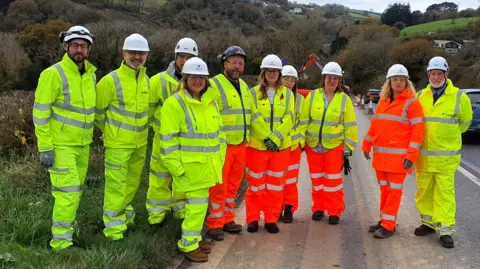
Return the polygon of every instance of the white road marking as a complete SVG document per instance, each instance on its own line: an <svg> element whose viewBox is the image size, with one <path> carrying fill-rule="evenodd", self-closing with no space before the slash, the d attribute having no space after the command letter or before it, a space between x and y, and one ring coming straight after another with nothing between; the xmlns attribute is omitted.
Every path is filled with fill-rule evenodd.
<svg viewBox="0 0 480 269"><path fill-rule="evenodd" d="M462 167L460 165L457 169L457 170L474 183L479 186L480 186L480 179L478 178L474 175Z"/></svg>

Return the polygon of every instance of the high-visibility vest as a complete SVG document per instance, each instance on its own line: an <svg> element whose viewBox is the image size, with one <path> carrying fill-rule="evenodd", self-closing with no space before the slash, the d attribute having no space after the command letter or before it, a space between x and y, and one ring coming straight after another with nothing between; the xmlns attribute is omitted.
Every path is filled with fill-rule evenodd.
<svg viewBox="0 0 480 269"><path fill-rule="evenodd" d="M201 102L188 95L185 90L181 90L166 100L163 106L161 116L160 139L160 155L162 160L173 177L173 190L176 192L184 192L206 188L213 186L218 183L222 183L222 170L225 158L226 150L226 139L225 132L221 131L222 123L221 118L216 101L216 92L210 88L202 95Z"/></svg>
<svg viewBox="0 0 480 269"><path fill-rule="evenodd" d="M386 99L380 99L376 111L362 145L362 150L366 152L370 152L373 145L373 158L372 165L375 170L397 173L412 173L412 168L405 170L403 162L405 158L412 162L416 161L420 152L420 147L423 141L425 127L422 107L420 103L416 98L413 92L406 90L391 102L390 98Z"/></svg>
<svg viewBox="0 0 480 269"><path fill-rule="evenodd" d="M35 127L35 132L38 142L38 151L43 152L53 150L54 146L85 146L92 143L93 130L95 114L96 84L95 68L92 64L84 60L85 72L81 75L77 65L65 54L62 60L54 65L48 68L41 73L35 95L35 101L33 109L33 119Z"/></svg>
<svg viewBox="0 0 480 269"><path fill-rule="evenodd" d="M252 117L252 123L260 118L258 126L252 125L252 132L248 146L260 150L267 150L263 140L266 138L258 133L264 133L265 128L271 132L268 136L281 150L291 147L291 139L290 132L293 125L293 116L295 109L295 103L293 93L287 88L283 86L277 89L273 104L270 104L270 100L268 98L262 99L262 94L259 86L250 89L256 111Z"/></svg>
<svg viewBox="0 0 480 269"><path fill-rule="evenodd" d="M301 119L309 121L306 133L306 143L311 148L317 147L320 143L326 149L332 149L344 143L350 150L354 150L358 141L355 114L351 100L344 92L336 92L327 108L326 109L324 98L324 89L320 88L310 92L306 99L306 106L308 109L307 118Z"/></svg>
<svg viewBox="0 0 480 269"><path fill-rule="evenodd" d="M252 99L250 93L248 85L241 79L239 79L241 94L239 94L233 85L223 74L219 74L210 80L210 83L213 89L217 90L219 98L217 100L222 118L223 122L223 129L226 133L227 139L227 144L238 145L244 142L248 142L250 130L251 108Z"/></svg>
<svg viewBox="0 0 480 269"><path fill-rule="evenodd" d="M138 148L147 145L148 127L149 99L149 79L145 72L147 71L143 66L137 75L136 71L126 66L123 61L121 66L116 70L107 75L101 79L97 86L96 124L104 133L104 143L105 147L118 148Z"/></svg>
<svg viewBox="0 0 480 269"><path fill-rule="evenodd" d="M293 119L294 124L290 133L291 137L291 150L294 151L300 146L303 148L305 144L305 135L306 129L308 125L308 120L301 120L301 118L309 117L305 114L308 113L308 108L305 108L305 99L302 94L296 93L295 104L295 111Z"/></svg>
<svg viewBox="0 0 480 269"><path fill-rule="evenodd" d="M420 150L420 155L416 164L416 169L420 171L437 172L454 172L460 163L461 157L460 151L462 146L462 141L461 134L467 130L471 123L473 114L469 97L453 85L452 81L448 79L447 86L443 95L433 105L433 94L430 84L426 88L418 92L419 100L422 105L425 118L426 127L424 140Z"/></svg>
<svg viewBox="0 0 480 269"><path fill-rule="evenodd" d="M167 98L171 96L175 91L179 84L179 82L175 75L175 63L173 60L170 64L167 70L153 76L150 81L151 81L149 103L149 112L153 129L156 135L160 133L160 124L161 111L163 104ZM160 158L159 151L160 150L159 139L153 139L152 153L152 157L156 159Z"/></svg>

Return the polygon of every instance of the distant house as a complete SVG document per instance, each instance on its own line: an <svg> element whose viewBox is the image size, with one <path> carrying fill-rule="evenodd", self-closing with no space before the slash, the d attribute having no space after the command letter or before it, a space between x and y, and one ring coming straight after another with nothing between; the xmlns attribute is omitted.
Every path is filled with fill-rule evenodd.
<svg viewBox="0 0 480 269"><path fill-rule="evenodd" d="M303 13L302 8L296 8L292 9L288 12L296 14L301 14Z"/></svg>
<svg viewBox="0 0 480 269"><path fill-rule="evenodd" d="M433 43L433 45L435 48L444 49L446 53L454 54L459 52L460 49L461 51L462 45L454 41L444 40L434 40Z"/></svg>

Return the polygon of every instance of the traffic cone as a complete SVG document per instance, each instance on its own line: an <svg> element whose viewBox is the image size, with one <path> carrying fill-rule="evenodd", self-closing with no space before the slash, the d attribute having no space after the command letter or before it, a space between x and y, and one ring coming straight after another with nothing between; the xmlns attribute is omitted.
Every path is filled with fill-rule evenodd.
<svg viewBox="0 0 480 269"><path fill-rule="evenodd" d="M367 114L369 115L373 115L374 114L373 107L373 103L372 100L369 104L368 110Z"/></svg>
<svg viewBox="0 0 480 269"><path fill-rule="evenodd" d="M365 108L364 99L365 98L361 98L361 102L359 107L360 109L364 109Z"/></svg>

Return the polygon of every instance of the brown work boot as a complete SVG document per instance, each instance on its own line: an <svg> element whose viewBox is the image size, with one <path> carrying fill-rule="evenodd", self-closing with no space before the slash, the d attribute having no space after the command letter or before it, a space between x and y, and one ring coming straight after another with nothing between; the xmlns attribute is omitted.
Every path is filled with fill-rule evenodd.
<svg viewBox="0 0 480 269"><path fill-rule="evenodd" d="M199 248L204 252L207 254L210 254L212 249L214 245L214 241L212 239L206 238L199 242Z"/></svg>
<svg viewBox="0 0 480 269"><path fill-rule="evenodd" d="M230 233L237 233L241 232L243 228L242 225L237 224L233 221L231 221L223 226L223 231Z"/></svg>
<svg viewBox="0 0 480 269"><path fill-rule="evenodd" d="M374 225L369 226L368 232L373 233L381 227L381 223L379 220L378 223Z"/></svg>
<svg viewBox="0 0 480 269"><path fill-rule="evenodd" d="M212 239L216 241L223 241L224 239L224 231L220 228L212 228L214 229L210 229L207 233L207 236Z"/></svg>
<svg viewBox="0 0 480 269"><path fill-rule="evenodd" d="M375 231L373 235L374 238L380 239L384 239L389 237L393 235L394 233L388 230L381 226L380 227L380 228Z"/></svg>
<svg viewBox="0 0 480 269"><path fill-rule="evenodd" d="M193 262L207 262L208 260L208 255L209 254L205 253L200 247L190 252L182 252L185 257L189 260Z"/></svg>
<svg viewBox="0 0 480 269"><path fill-rule="evenodd" d="M436 233L436 230L424 224L422 224L422 225L416 228L414 232L415 235L418 236L424 236L432 233Z"/></svg>

